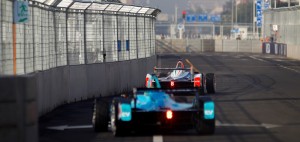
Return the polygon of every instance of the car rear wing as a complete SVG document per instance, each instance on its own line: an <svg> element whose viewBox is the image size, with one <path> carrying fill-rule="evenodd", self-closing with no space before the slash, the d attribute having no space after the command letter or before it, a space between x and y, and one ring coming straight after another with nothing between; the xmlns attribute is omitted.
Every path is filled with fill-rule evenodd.
<svg viewBox="0 0 300 142"><path fill-rule="evenodd" d="M158 68L154 67L154 70L187 70L188 71L192 69L193 68Z"/></svg>
<svg viewBox="0 0 300 142"><path fill-rule="evenodd" d="M164 70L179 70L190 71L190 74L192 75L192 79L194 77L194 73L193 69L194 71L193 67L189 68L160 68L154 67L154 73L157 73L157 71Z"/></svg>
<svg viewBox="0 0 300 142"><path fill-rule="evenodd" d="M194 88L190 88L174 89L169 89L153 88L134 88L133 91L134 95L139 94L144 94L146 92L165 92L163 93L173 94L175 96L179 95L182 96L191 96L198 95L199 90L200 89L192 87Z"/></svg>

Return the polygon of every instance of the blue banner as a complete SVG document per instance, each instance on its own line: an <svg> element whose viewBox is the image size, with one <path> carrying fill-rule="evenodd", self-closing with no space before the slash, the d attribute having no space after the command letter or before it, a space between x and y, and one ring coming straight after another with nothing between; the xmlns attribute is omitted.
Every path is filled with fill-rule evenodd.
<svg viewBox="0 0 300 142"><path fill-rule="evenodd" d="M186 21L189 22L195 22L196 20L196 16L194 15L187 15L186 17Z"/></svg>
<svg viewBox="0 0 300 142"><path fill-rule="evenodd" d="M191 15L187 15L186 18L186 22L221 22L221 20L222 22L221 15L213 15L203 14L195 15L189 14Z"/></svg>
<svg viewBox="0 0 300 142"><path fill-rule="evenodd" d="M221 22L221 16L219 15L212 15L210 19L211 19L211 22Z"/></svg>
<svg viewBox="0 0 300 142"><path fill-rule="evenodd" d="M256 21L257 27L261 27L262 25L262 0L257 0L256 5Z"/></svg>
<svg viewBox="0 0 300 142"><path fill-rule="evenodd" d="M198 21L201 22L208 22L208 15L204 14L202 14L198 16Z"/></svg>
<svg viewBox="0 0 300 142"><path fill-rule="evenodd" d="M121 40L118 40L117 43L117 47L119 53L121 50Z"/></svg>
<svg viewBox="0 0 300 142"><path fill-rule="evenodd" d="M126 50L129 51L130 49L130 44L129 40L126 40Z"/></svg>

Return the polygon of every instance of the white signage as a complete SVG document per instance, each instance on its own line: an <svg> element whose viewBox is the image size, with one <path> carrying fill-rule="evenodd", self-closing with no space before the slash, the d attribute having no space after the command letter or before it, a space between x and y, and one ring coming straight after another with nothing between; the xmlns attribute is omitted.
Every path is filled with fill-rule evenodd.
<svg viewBox="0 0 300 142"><path fill-rule="evenodd" d="M273 25L272 28L273 26L273 31L278 31L278 25Z"/></svg>

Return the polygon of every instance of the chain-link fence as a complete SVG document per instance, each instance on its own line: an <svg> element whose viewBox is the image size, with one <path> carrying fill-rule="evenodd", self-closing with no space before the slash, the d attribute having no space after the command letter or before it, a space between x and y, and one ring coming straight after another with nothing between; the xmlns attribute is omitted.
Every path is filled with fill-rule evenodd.
<svg viewBox="0 0 300 142"><path fill-rule="evenodd" d="M285 8L281 8L268 10L264 12L264 24L263 29L264 27L264 32L263 34L266 41L281 43L286 43L287 45L287 56L290 57L300 59L300 17L300 6L295 6L293 7Z"/></svg>
<svg viewBox="0 0 300 142"><path fill-rule="evenodd" d="M1 28L0 41L0 75L10 75L15 73L19 75L66 65L73 65L88 64L128 60L149 57L155 54L155 37L154 22L157 15L160 11L157 9L145 7L124 5L120 3L104 3L100 2L86 3L78 2L70 0L29 0L29 21L25 24L16 24L16 33L13 32L13 0L1 0L0 5L1 18L0 19ZM14 34L17 40L14 41Z"/></svg>

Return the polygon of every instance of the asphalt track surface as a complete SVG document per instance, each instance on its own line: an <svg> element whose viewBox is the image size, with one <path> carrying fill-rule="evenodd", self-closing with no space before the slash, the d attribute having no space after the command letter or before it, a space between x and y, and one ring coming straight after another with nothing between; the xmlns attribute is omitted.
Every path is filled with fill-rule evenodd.
<svg viewBox="0 0 300 142"><path fill-rule="evenodd" d="M186 131L179 131L157 132L135 135L131 135L124 137L114 137L111 132L99 133L95 133L91 127L91 123L93 106L93 101L91 100L65 105L58 108L52 112L40 118L39 127L40 142L144 142L179 142L184 141L195 142L193 141L201 142L205 141L212 142L261 142L278 142L282 141L291 142L300 142L300 61L271 55L251 54L221 53L203 53L192 55L184 54L180 55L176 54L162 55L158 56L158 67L174 67L178 59L186 60L187 59L200 71L206 73L212 72L216 74L217 78L217 93L212 96L216 104L216 113L217 125L215 135L198 135L193 129ZM51 127L60 130L48 129ZM65 126L69 127L54 127L57 126Z"/></svg>

